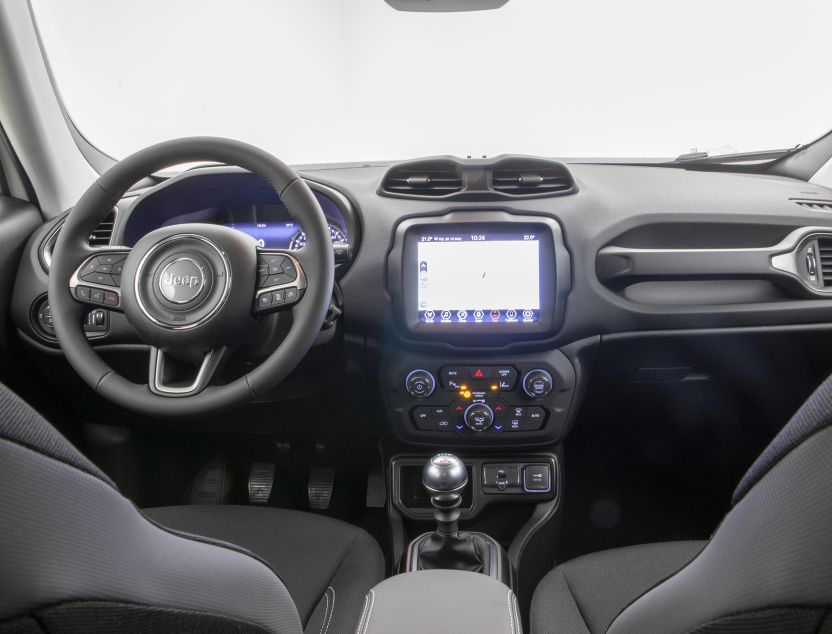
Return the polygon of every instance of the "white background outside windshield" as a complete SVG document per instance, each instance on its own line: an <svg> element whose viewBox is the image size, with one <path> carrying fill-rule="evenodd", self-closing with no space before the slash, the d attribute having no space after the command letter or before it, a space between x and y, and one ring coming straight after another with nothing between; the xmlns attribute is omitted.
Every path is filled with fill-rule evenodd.
<svg viewBox="0 0 832 634"><path fill-rule="evenodd" d="M502 10L459 14L398 13L380 0L144 0L135 3L106 0L33 0L35 14L62 96L75 123L91 142L118 159L156 141L197 134L229 136L258 145L291 163L308 163L398 159L437 154L469 155L523 153L560 157L672 157L696 149L723 152L789 147L812 140L832 127L832 85L829 81L829 33L832 3L813 0L703 0L685 3L662 0L616 0L589 2L558 0L511 0Z"/></svg>

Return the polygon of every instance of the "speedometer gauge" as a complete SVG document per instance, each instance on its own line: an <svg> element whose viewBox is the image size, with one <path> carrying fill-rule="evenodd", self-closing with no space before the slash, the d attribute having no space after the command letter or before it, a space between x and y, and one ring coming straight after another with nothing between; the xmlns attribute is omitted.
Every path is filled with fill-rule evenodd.
<svg viewBox="0 0 832 634"><path fill-rule="evenodd" d="M331 240L333 244L347 244L348 240L343 230L332 224L328 224L329 232ZM302 248L306 243L307 238L305 232L301 230L293 236L289 243L289 249L294 251Z"/></svg>

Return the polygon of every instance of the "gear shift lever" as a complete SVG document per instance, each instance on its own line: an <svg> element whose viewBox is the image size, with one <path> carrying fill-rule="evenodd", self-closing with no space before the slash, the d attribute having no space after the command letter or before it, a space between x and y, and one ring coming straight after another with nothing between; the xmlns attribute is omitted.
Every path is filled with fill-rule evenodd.
<svg viewBox="0 0 832 634"><path fill-rule="evenodd" d="M468 475L464 463L455 455L448 453L439 453L430 458L423 469L422 478L423 485L430 495L437 527L436 532L442 535L452 535L457 533L458 529L457 521L460 515L459 506L461 502L463 492L468 482Z"/></svg>
<svg viewBox="0 0 832 634"><path fill-rule="evenodd" d="M459 508L464 490L468 483L468 474L463 461L451 453L439 453L430 458L423 469L422 482L431 497L436 523L436 531L425 534L412 542L408 552L408 570L447 569L463 570L498 575L500 571L509 569L503 564L496 561L494 553L498 559L502 550L493 540L481 533L458 531Z"/></svg>

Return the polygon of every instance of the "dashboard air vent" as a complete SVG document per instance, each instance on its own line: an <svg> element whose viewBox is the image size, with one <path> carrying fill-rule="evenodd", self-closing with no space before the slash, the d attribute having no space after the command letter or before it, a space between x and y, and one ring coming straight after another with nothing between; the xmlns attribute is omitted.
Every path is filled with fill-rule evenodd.
<svg viewBox="0 0 832 634"><path fill-rule="evenodd" d="M90 246L106 246L110 244L113 232L115 219L115 208L95 227L88 240Z"/></svg>
<svg viewBox="0 0 832 634"><path fill-rule="evenodd" d="M383 192L404 197L440 197L447 196L460 192L463 188L462 172L459 166L451 161L439 160L437 161L425 161L400 164L391 168L384 177L381 188Z"/></svg>
<svg viewBox="0 0 832 634"><path fill-rule="evenodd" d="M820 263L820 271L824 287L828 287L832 286L832 236L826 237L819 237L817 241Z"/></svg>
<svg viewBox="0 0 832 634"><path fill-rule="evenodd" d="M491 175L491 187L494 191L513 196L543 196L571 192L575 185L573 178L565 165L552 161L533 159L509 159L495 166Z"/></svg>
<svg viewBox="0 0 832 634"><path fill-rule="evenodd" d="M824 200L814 200L808 199L806 200L794 200L795 203L803 207L816 211L832 212L832 201Z"/></svg>

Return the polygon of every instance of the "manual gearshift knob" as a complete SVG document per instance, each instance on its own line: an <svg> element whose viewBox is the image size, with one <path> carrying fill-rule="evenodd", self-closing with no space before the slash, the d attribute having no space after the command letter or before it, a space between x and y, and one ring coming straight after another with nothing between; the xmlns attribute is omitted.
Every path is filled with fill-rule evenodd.
<svg viewBox="0 0 832 634"><path fill-rule="evenodd" d="M461 499L462 493L468 482L468 476L466 468L461 459L450 453L439 453L430 458L423 469L422 480L424 486L429 493L435 506L450 507L456 506Z"/></svg>

